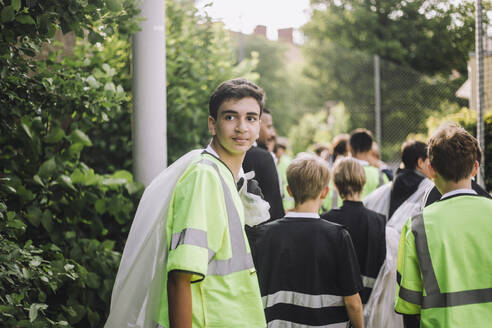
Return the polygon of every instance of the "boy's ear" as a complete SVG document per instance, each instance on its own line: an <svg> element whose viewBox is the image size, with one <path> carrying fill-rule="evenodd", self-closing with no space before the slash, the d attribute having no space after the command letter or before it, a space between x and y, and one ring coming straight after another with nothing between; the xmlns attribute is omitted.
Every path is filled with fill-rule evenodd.
<svg viewBox="0 0 492 328"><path fill-rule="evenodd" d="M287 185L287 188L286 186L288 194L292 197L294 197L291 190L289 185Z"/></svg>
<svg viewBox="0 0 492 328"><path fill-rule="evenodd" d="M478 173L480 165L478 161L475 161L473 169L471 175L473 177L475 177Z"/></svg>
<svg viewBox="0 0 492 328"><path fill-rule="evenodd" d="M329 190L329 188L327 185L322 191L320 195L321 200L322 199L325 199L328 194Z"/></svg>
<svg viewBox="0 0 492 328"><path fill-rule="evenodd" d="M436 180L437 173L434 168L433 168L431 164L428 165L428 170L430 177L430 179L434 180L435 178Z"/></svg>
<svg viewBox="0 0 492 328"><path fill-rule="evenodd" d="M208 126L209 132L210 132L212 136L214 136L216 135L215 126L216 121L213 117L209 116L208 119Z"/></svg>

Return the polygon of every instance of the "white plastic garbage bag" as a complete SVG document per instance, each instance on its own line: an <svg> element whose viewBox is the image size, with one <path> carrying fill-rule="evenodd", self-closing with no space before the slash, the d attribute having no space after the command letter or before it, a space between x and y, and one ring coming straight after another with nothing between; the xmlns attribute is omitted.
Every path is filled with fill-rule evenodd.
<svg viewBox="0 0 492 328"><path fill-rule="evenodd" d="M379 187L373 191L362 200L365 207L371 210L381 214L385 216L387 221L389 219L388 216L390 204L390 196L391 192L392 182L389 182Z"/></svg>
<svg viewBox="0 0 492 328"><path fill-rule="evenodd" d="M402 227L409 218L421 212L425 204L426 195L434 186L433 182L428 179L424 179L419 185L418 189L397 209L387 223L386 230L386 259L382 266L377 278L370 297L364 308L364 320L366 328L403 328L402 316L398 314L394 311L394 301L396 289L396 280L397 260L398 246Z"/></svg>

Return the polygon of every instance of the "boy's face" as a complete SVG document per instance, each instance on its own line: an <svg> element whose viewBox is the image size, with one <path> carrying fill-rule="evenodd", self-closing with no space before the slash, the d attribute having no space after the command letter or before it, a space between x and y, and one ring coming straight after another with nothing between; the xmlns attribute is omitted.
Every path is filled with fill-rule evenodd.
<svg viewBox="0 0 492 328"><path fill-rule="evenodd" d="M269 151L272 151L275 141L276 136L276 132L274 128L273 123L272 115L267 113L264 113L261 118L260 131L259 137L258 141L263 144L270 148Z"/></svg>
<svg viewBox="0 0 492 328"><path fill-rule="evenodd" d="M216 121L210 116L208 121L209 129L221 150L226 152L230 155L244 155L259 136L260 122L260 107L255 98L247 97L238 100L234 99L229 100L222 103L218 110Z"/></svg>

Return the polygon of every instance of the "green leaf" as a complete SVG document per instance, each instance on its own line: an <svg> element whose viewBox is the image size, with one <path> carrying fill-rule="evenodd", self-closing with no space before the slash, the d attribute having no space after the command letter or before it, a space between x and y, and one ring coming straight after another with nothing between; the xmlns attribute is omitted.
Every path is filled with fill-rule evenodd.
<svg viewBox="0 0 492 328"><path fill-rule="evenodd" d="M12 8L17 12L20 9L21 5L21 0L12 0L11 3Z"/></svg>
<svg viewBox="0 0 492 328"><path fill-rule="evenodd" d="M38 171L38 175L43 178L47 178L51 176L52 176L56 169L56 162L54 157L51 158L43 163L40 167Z"/></svg>
<svg viewBox="0 0 492 328"><path fill-rule="evenodd" d="M40 175L34 175L33 177L33 181L44 187L45 186L43 182L39 176Z"/></svg>
<svg viewBox="0 0 492 328"><path fill-rule="evenodd" d="M98 199L95 203L95 208L97 213L100 214L104 214L106 210L106 204L104 200L105 199Z"/></svg>
<svg viewBox="0 0 492 328"><path fill-rule="evenodd" d="M30 322L33 322L37 318L39 309L40 310L44 310L48 308L48 305L46 304L32 303L29 309L29 316Z"/></svg>
<svg viewBox="0 0 492 328"><path fill-rule="evenodd" d="M54 144L52 143L57 143L62 140L65 135L64 130L59 127L54 127L56 128L51 129L51 131L45 136L43 140L48 143Z"/></svg>
<svg viewBox="0 0 492 328"><path fill-rule="evenodd" d="M24 231L26 227L26 224L19 220L17 219L13 219L15 220L8 221L6 226L13 229L20 230Z"/></svg>
<svg viewBox="0 0 492 328"><path fill-rule="evenodd" d="M133 175L129 171L123 170L118 170L112 174L112 177L116 179L124 179L128 182L133 182Z"/></svg>
<svg viewBox="0 0 492 328"><path fill-rule="evenodd" d="M21 124L21 125L27 136L31 139L32 139L32 133L29 127L25 124Z"/></svg>
<svg viewBox="0 0 492 328"><path fill-rule="evenodd" d="M43 213L41 220L41 223L47 232L52 232L53 228L53 224L52 215L50 211L49 210L45 210Z"/></svg>
<svg viewBox="0 0 492 328"><path fill-rule="evenodd" d="M107 178L102 180L102 184L108 186L113 187L121 185L123 185L128 182L124 179Z"/></svg>
<svg viewBox="0 0 492 328"><path fill-rule="evenodd" d="M96 273L90 272L89 272L87 276L87 284L89 288L91 288L95 289L99 288L100 284L101 283L100 278Z"/></svg>
<svg viewBox="0 0 492 328"><path fill-rule="evenodd" d="M110 240L108 239L104 241L103 241L101 245L106 249L109 250L113 250L113 249L115 245L115 241L114 240Z"/></svg>
<svg viewBox="0 0 492 328"><path fill-rule="evenodd" d="M70 137L72 143L77 143L77 142L82 144L85 146L92 146L92 143L89 137L82 131L78 129L76 129L71 132Z"/></svg>
<svg viewBox="0 0 492 328"><path fill-rule="evenodd" d="M7 23L13 21L15 17L15 12L12 6L8 6L4 7L0 15L1 21L3 23Z"/></svg>
<svg viewBox="0 0 492 328"><path fill-rule="evenodd" d="M102 43L104 41L104 37L97 33L91 30L92 31L89 31L88 39L91 44L94 44L98 42Z"/></svg>
<svg viewBox="0 0 492 328"><path fill-rule="evenodd" d="M35 25L36 23L34 19L31 16L27 15L20 15L16 17L16 21L22 24L31 25Z"/></svg>
<svg viewBox="0 0 492 328"><path fill-rule="evenodd" d="M36 227L39 227L41 220L42 215L42 211L39 208L35 207L30 207L26 216L30 224L31 224Z"/></svg>
<svg viewBox="0 0 492 328"><path fill-rule="evenodd" d="M114 12L120 11L122 9L121 5L120 0L106 0L107 5L110 10Z"/></svg>
<svg viewBox="0 0 492 328"><path fill-rule="evenodd" d="M73 185L70 177L66 175L61 175L57 180L63 185L75 191L77 191L77 190Z"/></svg>

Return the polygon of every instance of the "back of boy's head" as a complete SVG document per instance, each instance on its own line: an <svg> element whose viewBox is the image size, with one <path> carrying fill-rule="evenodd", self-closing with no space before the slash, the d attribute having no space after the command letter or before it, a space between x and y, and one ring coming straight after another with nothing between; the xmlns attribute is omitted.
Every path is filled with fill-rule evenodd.
<svg viewBox="0 0 492 328"><path fill-rule="evenodd" d="M361 193L364 186L366 182L366 177L365 172L362 166L356 159L348 157L342 157L335 162L333 169L333 180L336 187L339 193L342 198L360 193Z"/></svg>
<svg viewBox="0 0 492 328"><path fill-rule="evenodd" d="M254 83L243 78L238 78L222 82L216 89L215 89L210 98L209 103L209 114L213 119L217 119L217 113L220 106L225 102L231 100L240 100L244 98L250 97L256 100L260 108L260 116L263 111L264 107L265 95L262 89Z"/></svg>
<svg viewBox="0 0 492 328"><path fill-rule="evenodd" d="M290 164L287 169L287 179L289 188L293 195L296 204L301 204L307 202L305 201L316 199L320 194L324 188L328 186L330 179L330 171L328 163L321 158L311 154L305 153L300 153Z"/></svg>
<svg viewBox="0 0 492 328"><path fill-rule="evenodd" d="M440 126L438 130L433 134L428 143L428 148L430 163L434 170L443 178L448 181L452 181L457 182L470 176L473 170L476 161L480 163L481 157L481 150L477 140L462 127L454 123L447 123Z"/></svg>
<svg viewBox="0 0 492 328"><path fill-rule="evenodd" d="M402 146L402 161L406 169L415 170L418 164L418 159L426 160L428 156L427 151L428 153L427 145L423 142L418 141L414 140L409 140L404 142Z"/></svg>
<svg viewBox="0 0 492 328"><path fill-rule="evenodd" d="M370 131L362 128L358 128L353 131L350 136L350 143L351 149L353 154L365 153L371 150L373 141L372 135Z"/></svg>
<svg viewBox="0 0 492 328"><path fill-rule="evenodd" d="M346 156L348 152L348 144L350 139L350 135L346 134L341 134L336 136L335 136L332 142L332 152L333 156L335 159L339 156Z"/></svg>

